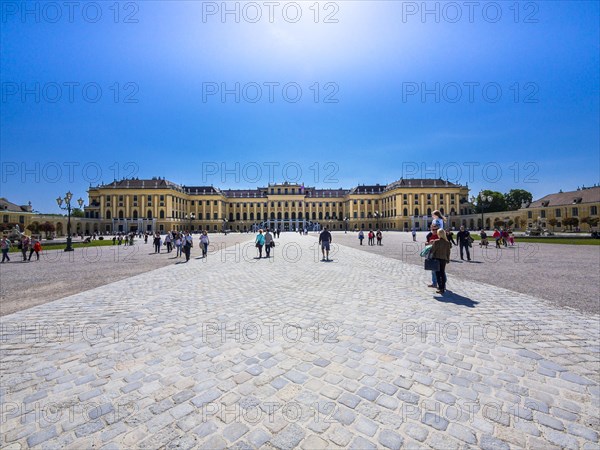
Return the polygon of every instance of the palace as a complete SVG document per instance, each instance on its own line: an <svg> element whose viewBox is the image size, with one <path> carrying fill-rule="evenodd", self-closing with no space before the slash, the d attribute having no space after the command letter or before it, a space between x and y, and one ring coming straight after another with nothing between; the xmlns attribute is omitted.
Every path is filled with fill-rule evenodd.
<svg viewBox="0 0 600 450"><path fill-rule="evenodd" d="M307 227L310 231L326 225L333 230L377 229L403 231L427 229L432 220L431 211L438 209L447 217L447 226L457 228L462 225L472 230L505 226L518 230L540 227L558 231L574 228L573 219L577 218L577 227L586 232L597 226L600 203L600 187L583 188L574 191L551 194L513 211L477 213L469 195L469 187L438 179L401 179L388 185L360 185L350 189L322 189L289 182L271 184L254 189L222 189L212 186L182 186L161 178L143 179L120 179L111 183L90 187L88 204L84 209L84 217L71 217L72 232L77 234L181 230L220 232L224 230L247 231L262 227L290 230ZM0 197L1 228L5 230L17 224L22 230L49 222L59 237L67 233L67 217L57 214L42 214L33 211L31 205L17 205Z"/></svg>
<svg viewBox="0 0 600 450"><path fill-rule="evenodd" d="M433 210L438 209L445 214L455 215L469 212L462 210L462 205L467 202L469 188L438 179L403 179L388 185L362 185L349 189L321 189L288 182L272 184L254 189L230 189L224 190L211 186L181 186L164 179L157 178L149 180L127 179L89 188L89 205L85 209L86 218L99 220L99 231L148 231L187 230L196 231L204 228L212 232L227 229L242 231L266 227L287 230L328 226L333 230L364 228L379 228L401 230L417 227L422 229L427 226L427 219Z"/></svg>

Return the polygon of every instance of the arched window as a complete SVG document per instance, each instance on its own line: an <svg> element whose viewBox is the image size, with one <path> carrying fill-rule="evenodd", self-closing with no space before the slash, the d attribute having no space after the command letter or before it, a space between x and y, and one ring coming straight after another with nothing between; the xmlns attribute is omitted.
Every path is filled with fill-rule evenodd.
<svg viewBox="0 0 600 450"><path fill-rule="evenodd" d="M289 218L289 213L287 212L284 213L284 217L287 221Z"/></svg>
<svg viewBox="0 0 600 450"><path fill-rule="evenodd" d="M313 211L312 214L312 220L316 220L316 212Z"/></svg>
<svg viewBox="0 0 600 450"><path fill-rule="evenodd" d="M247 220L247 214L245 211L243 214L243 220Z"/></svg>
<svg viewBox="0 0 600 450"><path fill-rule="evenodd" d="M293 212L291 214L291 219L294 220L296 219L296 214L297 213Z"/></svg>
<svg viewBox="0 0 600 450"><path fill-rule="evenodd" d="M427 211L427 215L430 216L431 216L432 211L431 208L428 208Z"/></svg>
<svg viewBox="0 0 600 450"><path fill-rule="evenodd" d="M133 219L138 219L138 212L137 210L133 210Z"/></svg>
<svg viewBox="0 0 600 450"><path fill-rule="evenodd" d="M275 218L275 213L273 212L270 213L270 217L273 221Z"/></svg>
<svg viewBox="0 0 600 450"><path fill-rule="evenodd" d="M124 213L123 210L119 210L118 214L118 218L121 219L125 218L124 217Z"/></svg>
<svg viewBox="0 0 600 450"><path fill-rule="evenodd" d="M106 219L111 219L111 212L110 210L106 210Z"/></svg>
<svg viewBox="0 0 600 450"><path fill-rule="evenodd" d="M152 219L153 215L152 212L153 211L149 209L147 212L147 219Z"/></svg>
<svg viewBox="0 0 600 450"><path fill-rule="evenodd" d="M298 214L298 219L302 220L303 218L303 214L304 213L300 212Z"/></svg>
<svg viewBox="0 0 600 450"><path fill-rule="evenodd" d="M159 212L159 217L160 219L164 219L165 217L165 211L161 209Z"/></svg>
<svg viewBox="0 0 600 450"><path fill-rule="evenodd" d="M408 216L408 210L409 209L405 208L403 210L403 216Z"/></svg>
<svg viewBox="0 0 600 450"><path fill-rule="evenodd" d="M416 208L414 210L414 216L418 216L419 214L419 210L420 209Z"/></svg>
<svg viewBox="0 0 600 450"><path fill-rule="evenodd" d="M281 219L280 220L282 219L282 214L283 213L279 212L277 214L277 219Z"/></svg>

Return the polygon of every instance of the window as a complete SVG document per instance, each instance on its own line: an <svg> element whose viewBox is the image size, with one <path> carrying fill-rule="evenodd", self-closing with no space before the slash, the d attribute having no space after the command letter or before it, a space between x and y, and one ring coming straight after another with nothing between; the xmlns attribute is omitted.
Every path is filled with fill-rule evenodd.
<svg viewBox="0 0 600 450"><path fill-rule="evenodd" d="M160 195L160 201L164 201L164 195Z"/></svg>
<svg viewBox="0 0 600 450"><path fill-rule="evenodd" d="M371 199L367 200L367 204L370 205L371 204L371 200L369 200Z"/></svg>
<svg viewBox="0 0 600 450"><path fill-rule="evenodd" d="M528 219L531 219L533 216L532 211L528 211L527 215Z"/></svg>
<svg viewBox="0 0 600 450"><path fill-rule="evenodd" d="M105 215L107 219L111 219L111 214L110 210L106 210L106 211Z"/></svg>
<svg viewBox="0 0 600 450"><path fill-rule="evenodd" d="M546 212L545 210L541 210L541 216L539 217L543 218L546 218Z"/></svg>
<svg viewBox="0 0 600 450"><path fill-rule="evenodd" d="M597 208L597 206L591 206L590 209L590 214L593 215L598 215Z"/></svg>
<svg viewBox="0 0 600 450"><path fill-rule="evenodd" d="M577 207L573 207L572 210L572 216L576 216L580 215L578 213L578 209Z"/></svg>
<svg viewBox="0 0 600 450"><path fill-rule="evenodd" d="M218 205L218 201L216 200L214 200L213 203L214 206L217 206Z"/></svg>
<svg viewBox="0 0 600 450"><path fill-rule="evenodd" d="M9 221L9 217L8 215L4 215L3 218L3 223L8 223Z"/></svg>
<svg viewBox="0 0 600 450"><path fill-rule="evenodd" d="M218 219L218 215L215 211L215 213L213 213L213 220L217 220Z"/></svg>
<svg viewBox="0 0 600 450"><path fill-rule="evenodd" d="M561 217L561 210L559 209L555 209L555 217L557 218Z"/></svg>
<svg viewBox="0 0 600 450"><path fill-rule="evenodd" d="M203 213L201 212L199 213L198 214L198 220L203 220Z"/></svg>

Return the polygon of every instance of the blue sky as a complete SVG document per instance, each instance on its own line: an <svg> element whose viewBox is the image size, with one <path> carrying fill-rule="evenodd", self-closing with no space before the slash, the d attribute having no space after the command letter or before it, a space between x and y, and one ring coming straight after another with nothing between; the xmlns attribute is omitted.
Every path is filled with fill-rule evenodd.
<svg viewBox="0 0 600 450"><path fill-rule="evenodd" d="M474 190L525 188L537 198L560 189L567 190L600 182L599 2L530 2L499 2L499 11L482 2L471 11L464 3L429 2L427 7L440 13L421 15L422 2L320 2L318 18L312 2L280 2L270 21L267 4L238 2L239 14L220 15L221 2L134 1L98 3L100 10L84 2L72 12L41 2L29 2L40 10L28 13L21 2L2 2L1 105L1 195L21 204L31 201L37 211L58 212L54 199L68 190L85 198L88 185L129 175L145 178L160 176L182 184L245 188L286 180L324 187L351 187L357 184L388 183L403 177L441 177L468 184ZM232 92L222 98L222 87ZM234 94L238 82L239 102Z"/></svg>

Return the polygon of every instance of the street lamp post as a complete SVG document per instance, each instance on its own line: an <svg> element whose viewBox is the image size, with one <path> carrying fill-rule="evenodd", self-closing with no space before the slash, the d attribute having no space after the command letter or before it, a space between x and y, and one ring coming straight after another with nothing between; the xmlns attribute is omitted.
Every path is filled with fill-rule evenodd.
<svg viewBox="0 0 600 450"><path fill-rule="evenodd" d="M222 230L225 235L226 233L226 225L228 221L226 218L223 218L222 221L223 225L222 226Z"/></svg>
<svg viewBox="0 0 600 450"><path fill-rule="evenodd" d="M64 199L59 196L56 200L58 205L60 209L66 210L68 215L67 230L67 245L64 251L66 252L73 251L71 233L71 223L70 219L71 215L71 202L73 194L69 190L65 195ZM80 208L83 206L84 201L81 197L77 201ZM64 207L62 206L63 202L66 203Z"/></svg>
<svg viewBox="0 0 600 450"><path fill-rule="evenodd" d="M349 219L348 217L344 217L345 227L345 232L347 235L348 227L348 223Z"/></svg>
<svg viewBox="0 0 600 450"><path fill-rule="evenodd" d="M188 214L190 215L186 214L185 216L187 220L189 217L189 231L191 235L192 229L192 222L195 218L195 214L193 213Z"/></svg>
<svg viewBox="0 0 600 450"><path fill-rule="evenodd" d="M377 211L375 211L374 214L375 218L376 216L377 225L377 229L379 229L379 219L381 215L382 214Z"/></svg>
<svg viewBox="0 0 600 450"><path fill-rule="evenodd" d="M482 191L478 197L481 203L481 219L482 227L481 225L482 231L485 227L484 226L484 211L487 201L487 204L491 204L493 197L488 195L488 196L484 195Z"/></svg>

